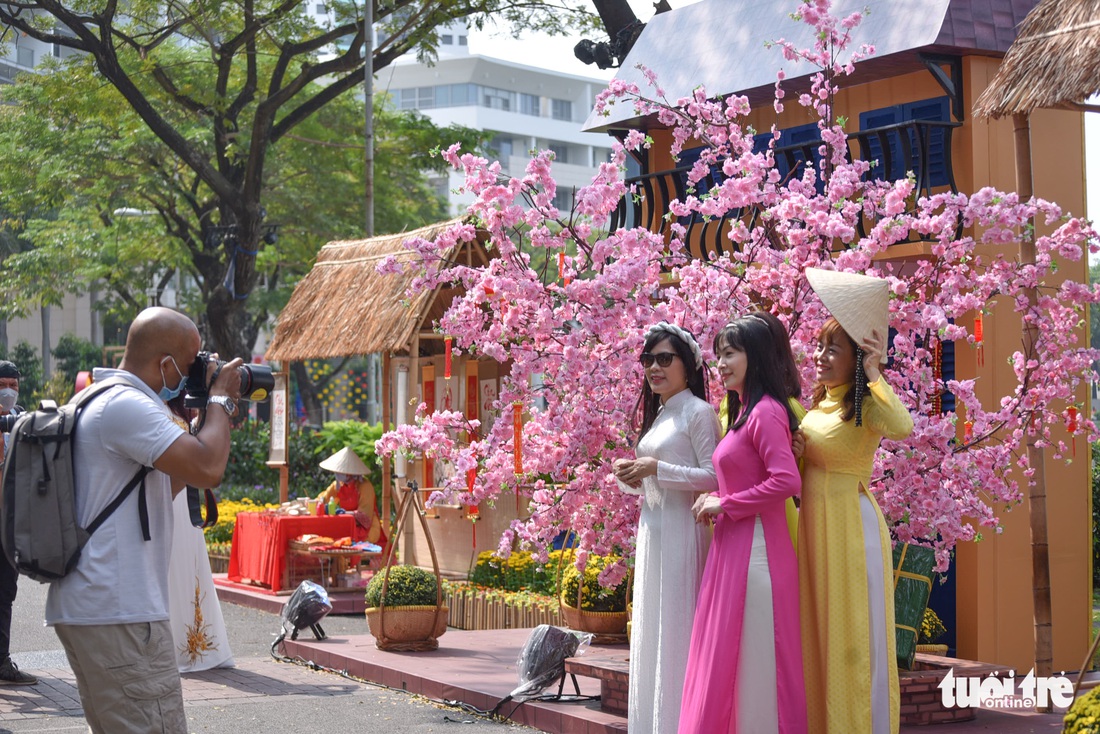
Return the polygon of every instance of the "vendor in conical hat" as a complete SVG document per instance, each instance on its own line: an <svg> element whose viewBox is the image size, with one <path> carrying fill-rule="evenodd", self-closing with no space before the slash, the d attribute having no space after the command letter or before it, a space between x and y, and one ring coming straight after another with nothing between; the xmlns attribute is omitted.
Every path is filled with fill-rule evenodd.
<svg viewBox="0 0 1100 734"><path fill-rule="evenodd" d="M336 474L336 480L327 487L318 497L318 501L326 504L333 498L345 512L354 514L361 531L356 533L356 540L364 540L385 547L386 537L378 516L376 494L373 485L367 477L369 470L367 466L350 447L346 447L318 464L321 468Z"/></svg>

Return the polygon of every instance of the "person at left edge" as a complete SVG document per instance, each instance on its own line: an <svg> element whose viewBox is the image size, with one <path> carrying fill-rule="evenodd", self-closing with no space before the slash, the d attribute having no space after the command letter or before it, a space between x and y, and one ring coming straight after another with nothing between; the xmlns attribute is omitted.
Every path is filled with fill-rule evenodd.
<svg viewBox="0 0 1100 734"><path fill-rule="evenodd" d="M125 383L88 404L77 421L74 440L74 474L77 521L86 526L143 466L155 469L144 478L150 540L144 541L139 513L141 491L135 491L90 538L72 572L49 585L45 621L56 630L74 672L85 716L92 734L186 734L187 725L168 612L168 570L172 541L172 498L188 484L202 489L219 485L229 456L230 419L236 412L240 388L239 359L232 360L215 374L214 364L208 365L209 398L204 425L194 436L175 423L165 403L185 389L185 372L198 354L202 342L196 326L185 314L159 307L143 310L130 326L120 368L94 371L95 382L114 379Z"/></svg>
<svg viewBox="0 0 1100 734"><path fill-rule="evenodd" d="M18 572L5 560L0 562L0 686L9 685L32 685L37 683L37 678L20 670L10 658L11 627L13 606L17 593ZM21 373L15 363L5 360L0 362L0 416L17 415L26 411L17 404ZM6 458L7 436L5 432L4 436L4 456ZM0 469L4 461L0 457Z"/></svg>

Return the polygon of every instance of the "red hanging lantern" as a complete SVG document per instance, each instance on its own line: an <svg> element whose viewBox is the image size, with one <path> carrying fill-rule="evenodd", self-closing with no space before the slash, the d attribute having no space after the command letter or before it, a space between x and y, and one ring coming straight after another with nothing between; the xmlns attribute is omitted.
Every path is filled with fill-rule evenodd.
<svg viewBox="0 0 1100 734"><path fill-rule="evenodd" d="M964 422L964 434L963 438L965 443L969 443L973 438L973 423L968 420Z"/></svg>
<svg viewBox="0 0 1100 734"><path fill-rule="evenodd" d="M1076 437L1075 435L1079 428L1078 419L1078 409L1074 406L1069 406L1067 409L1068 421L1067 427L1072 437L1073 456L1076 456Z"/></svg>
<svg viewBox="0 0 1100 734"><path fill-rule="evenodd" d="M975 318L974 329L975 343L977 350L977 366L984 366L984 328L983 315L979 312Z"/></svg>
<svg viewBox="0 0 1100 734"><path fill-rule="evenodd" d="M446 336L444 339L445 348L444 359L444 378L449 380L452 376L452 337Z"/></svg>

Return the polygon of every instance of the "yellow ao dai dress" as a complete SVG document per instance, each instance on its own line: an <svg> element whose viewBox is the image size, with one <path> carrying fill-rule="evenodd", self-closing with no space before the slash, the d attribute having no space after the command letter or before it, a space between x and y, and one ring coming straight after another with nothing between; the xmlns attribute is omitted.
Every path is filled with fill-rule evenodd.
<svg viewBox="0 0 1100 734"><path fill-rule="evenodd" d="M899 441L912 431L912 417L883 379L869 385L869 393L863 399L863 426L842 419L842 400L850 385L831 389L819 405L807 413L801 425L806 437L802 499L799 522L798 556L802 637L809 730L815 734L891 734L899 731L899 697L894 626L891 543L882 513L868 487L875 454L882 437Z"/></svg>

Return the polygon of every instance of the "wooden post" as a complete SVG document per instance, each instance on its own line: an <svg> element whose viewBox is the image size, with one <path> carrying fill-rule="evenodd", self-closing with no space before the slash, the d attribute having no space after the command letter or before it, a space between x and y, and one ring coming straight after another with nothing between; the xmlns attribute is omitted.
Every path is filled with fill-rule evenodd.
<svg viewBox="0 0 1100 734"><path fill-rule="evenodd" d="M1032 550L1035 675L1049 677L1052 673L1052 620L1044 450L1037 444L1039 437L1032 435L1026 440L1029 465L1034 472L1029 490L1029 515ZM1017 192L1022 203L1033 197L1032 160L1029 113L1014 114L1015 159L1017 174ZM1022 233L1019 250L1020 264L1035 264L1034 219L1029 233ZM1037 328L1025 321L1023 325L1023 345L1026 359L1034 359ZM1034 289L1027 289L1029 307L1036 307L1038 297ZM1049 705L1036 707L1038 711L1049 713L1052 709Z"/></svg>
<svg viewBox="0 0 1100 734"><path fill-rule="evenodd" d="M387 529L387 537L392 538L392 525L390 521L391 512L390 511L392 495L392 460L387 456L382 459L382 480L383 488L382 497L381 520L383 527ZM391 430L391 422L390 408L392 397L392 361L389 352L383 352L382 385L382 424L383 432Z"/></svg>

